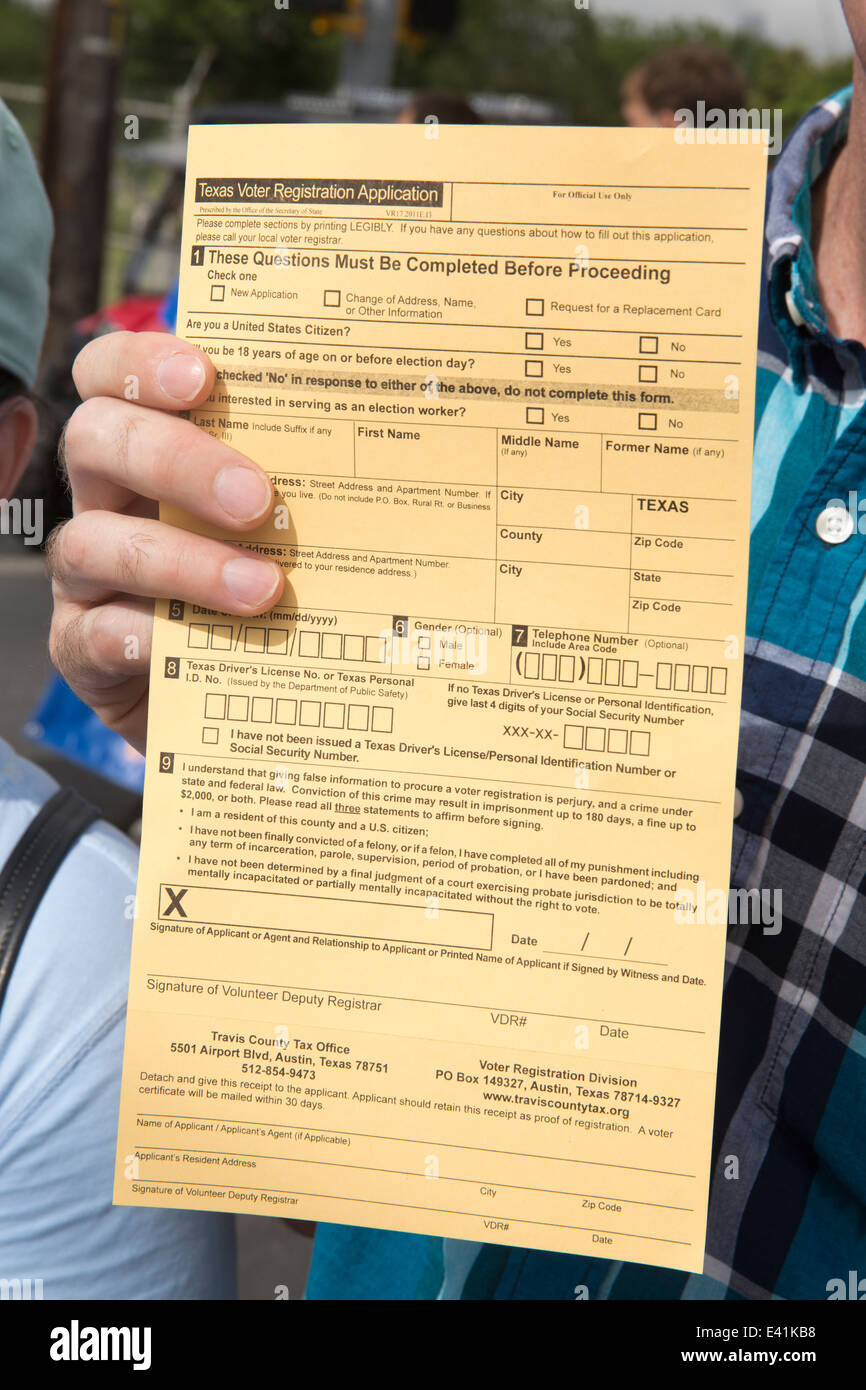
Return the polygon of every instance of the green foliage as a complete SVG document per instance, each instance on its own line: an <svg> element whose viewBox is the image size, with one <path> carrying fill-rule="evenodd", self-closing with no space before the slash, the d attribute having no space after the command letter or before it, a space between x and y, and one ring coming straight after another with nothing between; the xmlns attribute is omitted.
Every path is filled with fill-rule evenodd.
<svg viewBox="0 0 866 1390"><path fill-rule="evenodd" d="M589 10L577 10L559 0L498 0L494 8L487 0L465 0L457 32L448 39L429 40L418 51L404 47L399 54L396 86L442 88L472 92L519 93L554 102L564 108L570 119L582 124L598 124L610 81L610 59L599 25Z"/></svg>
<svg viewBox="0 0 866 1390"><path fill-rule="evenodd" d="M49 14L48 10L35 10L18 0L0 0L0 80L19 83L38 84L43 79L46 60Z"/></svg>
<svg viewBox="0 0 866 1390"><path fill-rule="evenodd" d="M731 34L705 24L677 23L646 29L629 19L598 21L593 10L578 10L563 0L465 0L459 25L453 36L399 49L394 85L406 87L444 87L471 92L522 93L554 102L571 122L587 124L619 124L619 91L623 77L637 63L660 47L700 39L717 43L741 62L750 77L752 105L783 109L786 132L815 101L849 81L850 62L818 63L798 48L779 48L747 32ZM128 29L122 91L144 97L166 98L183 82L201 48L212 42L218 51L200 95L200 102L278 100L290 91L328 91L337 79L341 39L336 31L320 37L311 32L309 17L294 8L276 10L273 0L128 0ZM0 0L0 80L37 83L45 76L51 9L34 8L20 0Z"/></svg>
<svg viewBox="0 0 866 1390"><path fill-rule="evenodd" d="M673 23L646 28L629 19L597 21L591 12L566 8L560 0L497 0L494 20L488 0L465 0L459 30L448 40L427 43L419 50L402 50L397 75L398 86L443 87L480 92L521 92L553 101L576 124L605 125L621 123L619 95L623 78L637 64L660 48L696 41L712 42L732 54L750 76L750 105L782 109L786 133L816 101L850 81L850 59L819 63L796 47L780 48L747 32L730 33L703 23Z"/></svg>
<svg viewBox="0 0 866 1390"><path fill-rule="evenodd" d="M336 34L317 37L311 33L308 17L289 9L276 9L272 0L131 0L123 90L145 96L166 95L183 82L200 50L210 43L218 50L199 97L200 103L228 101L276 101L293 90L327 91L335 83L341 42Z"/></svg>

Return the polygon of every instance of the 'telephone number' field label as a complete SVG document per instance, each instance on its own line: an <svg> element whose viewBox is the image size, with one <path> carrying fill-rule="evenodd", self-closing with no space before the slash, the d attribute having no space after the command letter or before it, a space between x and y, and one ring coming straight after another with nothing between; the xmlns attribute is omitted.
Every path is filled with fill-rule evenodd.
<svg viewBox="0 0 866 1390"><path fill-rule="evenodd" d="M214 358L218 386L192 420L271 472L277 505L248 548L282 564L288 585L277 609L249 621L176 601L160 604L154 638L147 780L117 1167L117 1202L292 1215L700 1270L703 1258L725 933L745 598L764 147L750 144L685 145L668 131L465 128L286 126L191 130L178 331Z"/></svg>

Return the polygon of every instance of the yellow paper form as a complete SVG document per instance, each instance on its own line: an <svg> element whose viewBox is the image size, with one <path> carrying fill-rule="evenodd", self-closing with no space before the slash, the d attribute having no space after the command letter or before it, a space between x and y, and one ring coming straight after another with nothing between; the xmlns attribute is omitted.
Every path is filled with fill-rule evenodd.
<svg viewBox="0 0 866 1390"><path fill-rule="evenodd" d="M671 130L289 126L191 130L177 333L210 353L220 373L214 398L191 418L270 470L278 497L271 523L250 537L251 548L282 563L289 583L278 608L244 621L178 601L159 604L154 637L144 827L131 977L116 1185L118 1203L250 1212L371 1226L700 1270L703 1261L730 857L743 638L765 145L681 142Z"/></svg>

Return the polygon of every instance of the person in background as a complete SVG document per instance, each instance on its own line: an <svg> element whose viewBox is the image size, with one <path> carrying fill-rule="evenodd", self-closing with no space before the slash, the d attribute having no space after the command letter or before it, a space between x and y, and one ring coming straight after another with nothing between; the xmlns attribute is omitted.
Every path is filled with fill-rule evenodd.
<svg viewBox="0 0 866 1390"><path fill-rule="evenodd" d="M129 839L98 819L77 839L51 879L14 956L7 954L0 982L0 1296L54 1299L224 1299L236 1296L233 1219L222 1214L112 1206L115 1152L137 855ZM35 378L47 313L51 214L31 153L19 124L0 101L0 498L11 498L35 443L38 415L29 394ZM51 778L0 740L0 874L16 844L58 788ZM0 897L0 943L11 911L26 891L26 877L39 869L35 854L11 891ZM14 662L15 653L5 651L4 663Z"/></svg>
<svg viewBox="0 0 866 1390"><path fill-rule="evenodd" d="M621 107L624 124L634 127L675 127L677 111L689 110L699 125L701 113L714 108L727 112L744 108L747 102L748 86L745 72L728 54L714 45L700 43L662 49L627 73L621 88Z"/></svg>

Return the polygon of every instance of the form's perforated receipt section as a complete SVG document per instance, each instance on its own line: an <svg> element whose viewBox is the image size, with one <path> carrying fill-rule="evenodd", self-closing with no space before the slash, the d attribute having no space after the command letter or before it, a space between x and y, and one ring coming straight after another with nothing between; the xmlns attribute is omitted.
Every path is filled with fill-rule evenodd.
<svg viewBox="0 0 866 1390"><path fill-rule="evenodd" d="M220 370L216 394L193 419L271 471L278 506L249 546L285 566L286 595L264 618L242 620L177 602L161 604L155 630L146 798L117 1169L118 1202L265 1212L700 1269L703 1260L741 672L764 150L756 145L686 145L667 131L460 128L282 127L191 131L178 332L210 353Z"/></svg>

